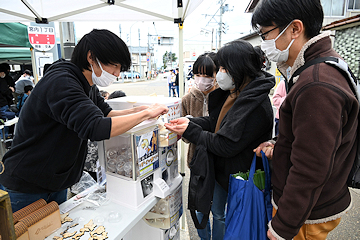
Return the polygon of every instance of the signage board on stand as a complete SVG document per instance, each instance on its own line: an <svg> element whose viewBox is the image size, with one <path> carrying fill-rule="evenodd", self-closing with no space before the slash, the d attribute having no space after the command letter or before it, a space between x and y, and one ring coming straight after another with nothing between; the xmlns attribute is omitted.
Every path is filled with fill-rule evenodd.
<svg viewBox="0 0 360 240"><path fill-rule="evenodd" d="M35 52L35 58L37 69L38 76L41 78L44 74L43 72L45 64L50 64L54 62L53 52Z"/></svg>
<svg viewBox="0 0 360 240"><path fill-rule="evenodd" d="M28 34L29 40L31 44L34 48L35 49L39 51L48 51L52 49L54 47L55 43L55 31L54 27L44 26L28 26Z"/></svg>
<svg viewBox="0 0 360 240"><path fill-rule="evenodd" d="M31 22L28 28L28 33L29 41L34 48L32 52L32 69L35 80L35 84L41 79L44 74L43 73L44 66L46 63L51 64L59 58L58 55L57 47L54 47L56 43L55 26L53 22L50 22L46 24L40 23Z"/></svg>

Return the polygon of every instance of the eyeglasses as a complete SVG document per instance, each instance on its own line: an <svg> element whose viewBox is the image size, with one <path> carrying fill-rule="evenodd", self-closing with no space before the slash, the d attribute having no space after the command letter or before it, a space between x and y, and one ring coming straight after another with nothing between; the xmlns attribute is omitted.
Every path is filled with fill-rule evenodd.
<svg viewBox="0 0 360 240"><path fill-rule="evenodd" d="M264 33L258 32L258 33L262 40L265 40L265 35L278 28L278 27L279 26L275 27L268 31Z"/></svg>

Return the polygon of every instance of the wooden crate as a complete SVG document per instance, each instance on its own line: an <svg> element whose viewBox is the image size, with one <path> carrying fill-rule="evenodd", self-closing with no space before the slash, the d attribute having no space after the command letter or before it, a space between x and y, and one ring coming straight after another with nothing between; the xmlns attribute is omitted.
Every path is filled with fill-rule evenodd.
<svg viewBox="0 0 360 240"><path fill-rule="evenodd" d="M0 190L0 239L6 240L8 239L13 240L11 239L16 239L15 231L14 229L13 216L10 199L8 193L5 191Z"/></svg>

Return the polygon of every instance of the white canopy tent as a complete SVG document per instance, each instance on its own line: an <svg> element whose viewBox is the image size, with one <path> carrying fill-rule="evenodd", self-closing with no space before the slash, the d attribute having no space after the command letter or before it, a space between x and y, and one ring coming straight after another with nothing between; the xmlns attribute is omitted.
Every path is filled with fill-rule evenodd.
<svg viewBox="0 0 360 240"><path fill-rule="evenodd" d="M36 22L40 23L53 22L95 21L171 21L179 24L179 69L183 69L183 37L182 24L191 13L200 5L203 0L64 0L60 1L56 0L13 0L9 1L1 0L0 9L0 22ZM183 81L183 71L180 71L180 80ZM183 84L180 84L180 92L183 93Z"/></svg>
<svg viewBox="0 0 360 240"><path fill-rule="evenodd" d="M203 0L60 0L14 0L8 1L4 0L0 0L0 22L36 22L40 23L53 22L95 21L170 21L176 23L179 29L179 78L180 98L184 93L183 75L183 23L190 14L200 5ZM182 146L181 157L181 172L184 173L184 160L185 158L184 149Z"/></svg>
<svg viewBox="0 0 360 240"><path fill-rule="evenodd" d="M76 0L64 0L60 1L54 0L18 0L6 1L2 0L0 7L0 22L35 21L35 17L40 21L45 18L49 21L59 21L63 22L82 21L161 21L159 20L173 21L177 18L185 19L204 0ZM180 14L178 5L183 9Z"/></svg>

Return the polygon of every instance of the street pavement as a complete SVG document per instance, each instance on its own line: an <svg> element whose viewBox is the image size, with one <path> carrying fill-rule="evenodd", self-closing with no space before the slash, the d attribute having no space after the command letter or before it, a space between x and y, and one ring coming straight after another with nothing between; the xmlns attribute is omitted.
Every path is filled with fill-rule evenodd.
<svg viewBox="0 0 360 240"><path fill-rule="evenodd" d="M360 189L350 189L353 203L352 209L345 215L342 218L339 226L328 235L327 240L353 240L360 239ZM125 92L127 96L155 95L162 96L168 96L168 89L167 80L160 74L155 80L143 80L136 82L124 82L126 83L116 82L107 88L99 87L99 89L108 91L110 93L116 90L121 90ZM184 196L183 201L183 206L184 212L183 217L185 217L185 224L182 225L181 234L181 240L199 240L197 233L190 216L189 210L187 210L187 201L188 187L190 172L185 163L185 174L183 188L183 192Z"/></svg>

